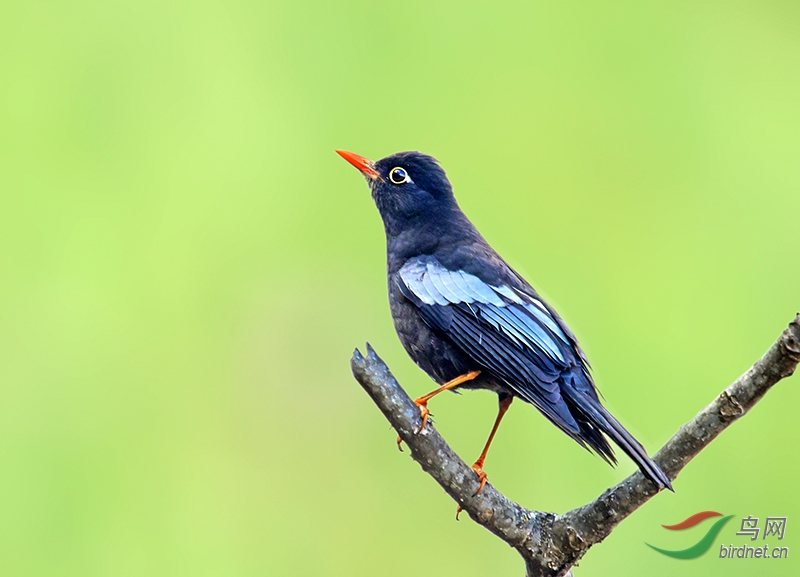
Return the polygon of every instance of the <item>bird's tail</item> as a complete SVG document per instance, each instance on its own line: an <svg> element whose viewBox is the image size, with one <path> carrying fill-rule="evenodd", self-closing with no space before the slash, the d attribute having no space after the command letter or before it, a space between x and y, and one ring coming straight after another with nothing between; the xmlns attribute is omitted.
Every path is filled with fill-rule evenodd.
<svg viewBox="0 0 800 577"><path fill-rule="evenodd" d="M643 447L596 399L582 391L567 388L561 392L566 392L571 405L580 413L579 423L583 421L589 423L601 431L617 444L638 466L644 475L660 488L666 488L674 492L669 479L656 463L652 461ZM592 441L596 439L586 439L589 445L596 449ZM592 437L601 437L594 430ZM597 451L605 458L604 451ZM605 449L610 449L605 442Z"/></svg>

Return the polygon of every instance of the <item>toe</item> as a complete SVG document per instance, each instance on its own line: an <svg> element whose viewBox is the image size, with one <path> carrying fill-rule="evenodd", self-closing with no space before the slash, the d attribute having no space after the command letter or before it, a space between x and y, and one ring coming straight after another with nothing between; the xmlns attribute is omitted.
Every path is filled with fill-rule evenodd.
<svg viewBox="0 0 800 577"><path fill-rule="evenodd" d="M428 422L430 413L426 405L422 404L418 405L420 409L420 414L422 421L422 423L419 428L418 433L422 432Z"/></svg>
<svg viewBox="0 0 800 577"><path fill-rule="evenodd" d="M472 466L473 471L477 474L480 482L480 486L473 496L477 496L484 488L487 481L487 475L477 463Z"/></svg>

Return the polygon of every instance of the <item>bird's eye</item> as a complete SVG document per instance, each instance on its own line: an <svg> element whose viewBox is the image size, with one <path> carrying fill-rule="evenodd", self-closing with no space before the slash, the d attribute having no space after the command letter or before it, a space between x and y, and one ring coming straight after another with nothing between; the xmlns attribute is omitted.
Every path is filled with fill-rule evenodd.
<svg viewBox="0 0 800 577"><path fill-rule="evenodd" d="M399 167L395 167L390 171L389 176L390 181L395 184L401 184L411 181L405 169Z"/></svg>

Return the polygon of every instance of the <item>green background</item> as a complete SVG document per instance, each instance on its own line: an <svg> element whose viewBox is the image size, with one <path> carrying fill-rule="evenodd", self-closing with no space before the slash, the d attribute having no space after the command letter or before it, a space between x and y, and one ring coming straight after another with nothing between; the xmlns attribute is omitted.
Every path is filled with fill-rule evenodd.
<svg viewBox="0 0 800 577"><path fill-rule="evenodd" d="M406 148L430 152L446 167L462 206L492 244L556 305L583 343L609 407L652 453L768 348L800 307L800 3L729 0L713 2L402 2L6 2L0 12L0 574L17 576L522 575L522 562L506 545L469 520L454 522L455 504L395 445L392 430L350 375L349 356L369 339L412 396L422 395L433 385L406 356L394 335L386 300L383 229L362 177L332 151L341 147L375 159ZM685 469L671 493L654 498L587 555L575 575L796 575L800 563L798 377L782 383ZM492 483L527 507L560 512L582 504L635 469L627 458L614 470L549 425L531 406L511 410L486 465ZM496 397L480 391L432 402L440 431L467 461L476 458L495 415ZM789 516L785 544L794 556L782 561L719 560L718 543L746 544L735 526L746 516ZM707 508L736 515L709 554L695 561L668 560L643 544L678 550L695 543L710 523L681 534L659 528Z"/></svg>

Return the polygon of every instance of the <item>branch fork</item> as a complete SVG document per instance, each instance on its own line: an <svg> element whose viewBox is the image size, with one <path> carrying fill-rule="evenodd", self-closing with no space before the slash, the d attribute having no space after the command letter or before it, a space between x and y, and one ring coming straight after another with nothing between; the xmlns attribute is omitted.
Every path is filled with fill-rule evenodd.
<svg viewBox="0 0 800 577"><path fill-rule="evenodd" d="M480 482L472 468L455 453L429 421L423 429L419 408L404 391L375 351L367 343L367 356L356 350L351 360L352 373L409 448L411 456L471 518L517 550L525 561L528 577L553 577L566 575L591 547L606 538L617 525L657 493L657 488L638 471L604 492L592 502L561 515L530 510L508 499L488 482L476 496ZM744 415L779 381L792 375L800 360L800 314L798 314L776 342L753 366L728 387L693 419L681 427L652 458L670 479L674 480L685 466L726 428Z"/></svg>

